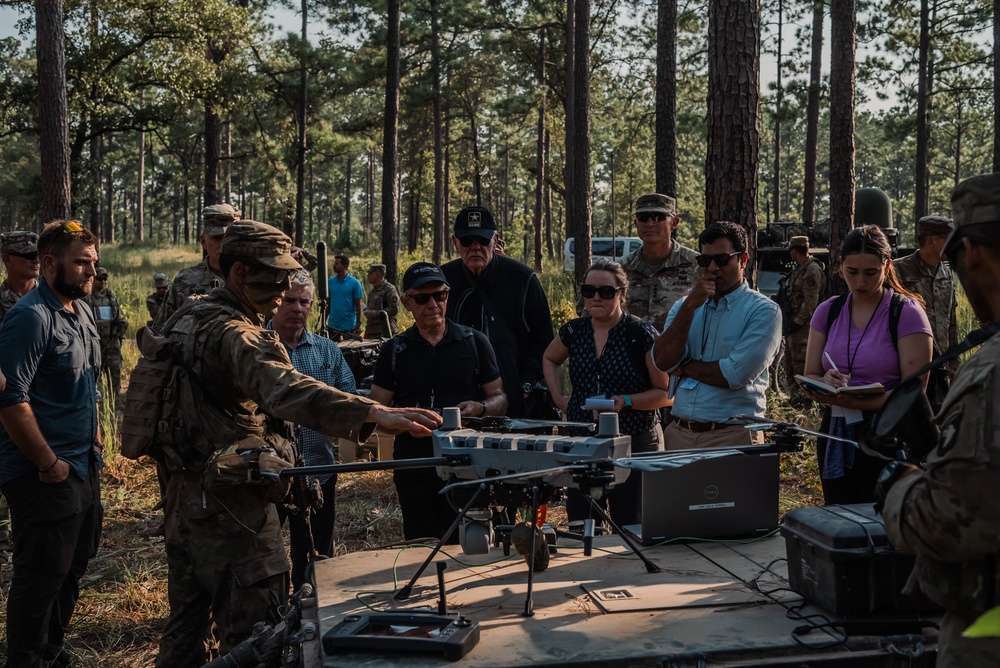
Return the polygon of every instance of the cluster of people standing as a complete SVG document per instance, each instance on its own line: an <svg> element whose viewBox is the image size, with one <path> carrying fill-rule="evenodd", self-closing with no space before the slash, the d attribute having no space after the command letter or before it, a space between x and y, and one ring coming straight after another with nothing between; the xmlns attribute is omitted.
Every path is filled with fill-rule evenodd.
<svg viewBox="0 0 1000 668"><path fill-rule="evenodd" d="M308 464L333 463L332 437L363 441L376 425L396 432L393 459L427 457L442 407L457 406L463 417L532 415L538 387L546 384L556 408L570 420L593 421L592 399L609 403L635 451L740 446L761 440L734 416L765 418L769 370L784 339L794 371L835 387L880 382L888 392L877 395L805 393L825 408L822 432L856 438L899 380L922 369L957 338L951 275L938 258L946 254L984 324L1000 319L1000 306L988 280L1000 277L1000 175L964 181L954 191L955 218L919 221L920 249L910 258L894 262L887 238L876 225L854 229L837 251L848 293L820 302L822 270L809 256L808 240L792 239L793 318L783 326L779 304L748 287L749 246L743 226L716 221L699 233L697 252L675 241L679 218L674 198L654 193L638 198L633 219L643 246L619 262L597 261L578 284L583 313L554 332L547 297L532 269L497 252L498 228L489 209L468 206L456 218L452 240L459 257L441 267L420 261L405 269L399 290L385 281L385 266L371 265L368 304L344 256L336 256L329 284L330 332L384 339L368 397L359 396L337 344L306 329L316 292L308 270L315 261L275 227L244 219L228 204L205 208L204 260L173 278L157 274L146 336L159 338L182 370L181 395L167 421L176 440L156 456L163 498L170 610L156 666L198 666L208 658L213 639L223 654L249 637L257 621L277 622L290 585L305 581L310 555L332 555L336 477L317 476L327 504L291 517L293 565L290 571L279 527L286 514L275 503L285 491L270 484L214 485L205 473L221 451L269 453ZM83 303L102 289L97 238L76 221L53 221L38 237L6 235L3 252L9 278L0 287L0 305L10 292L20 298L0 326L0 422L0 485L10 505L14 534L14 574L8 607L8 666L62 665L64 632L76 601L77 583L100 540L101 437L96 408L104 339L120 338L122 320L106 302ZM996 535L985 539L984 527L1000 523L995 501L972 496L997 481L1000 465L991 399L997 344L990 342L974 358L975 378L962 371L954 381L966 394L935 395L950 429L924 471L905 469L883 502L889 536L918 555L920 583L959 623L992 601L969 596L949 577L979 568L976 578L997 582ZM438 492L444 484L430 468L395 471L406 540L442 539L456 512ZM827 503L871 501L883 462L831 439L817 448ZM606 499L613 520L623 525L638 522L641 476L632 476ZM942 634L960 656L997 658L997 645ZM954 524L979 515L950 532L950 543L927 536L942 515ZM946 363L931 370L944 388L955 377L955 367ZM587 516L587 503L572 497L567 502L570 521ZM394 319L399 305L412 314L414 325L399 333ZM73 519L48 528L71 507Z"/></svg>

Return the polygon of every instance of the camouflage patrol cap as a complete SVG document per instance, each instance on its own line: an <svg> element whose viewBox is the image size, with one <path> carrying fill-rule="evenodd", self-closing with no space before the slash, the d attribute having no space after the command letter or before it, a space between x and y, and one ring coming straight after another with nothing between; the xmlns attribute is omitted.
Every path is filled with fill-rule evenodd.
<svg viewBox="0 0 1000 668"><path fill-rule="evenodd" d="M204 207L202 211L203 227L204 233L208 236L220 236L224 234L228 225L233 222L241 219L241 212L230 205L225 203L211 205Z"/></svg>
<svg viewBox="0 0 1000 668"><path fill-rule="evenodd" d="M387 270L386 265L378 263L369 266L368 273L376 272L380 272L384 275Z"/></svg>
<svg viewBox="0 0 1000 668"><path fill-rule="evenodd" d="M291 257L291 239L281 231L274 227L257 221L241 220L227 226L221 245L221 254L252 258L263 265L282 270L297 270L303 267Z"/></svg>
<svg viewBox="0 0 1000 668"><path fill-rule="evenodd" d="M803 236L793 236L789 241L789 248L804 248L807 253L809 250L809 240L808 236L801 235Z"/></svg>
<svg viewBox="0 0 1000 668"><path fill-rule="evenodd" d="M162 272L158 272L154 274L153 279L154 285L156 288L167 287L169 286L169 279L166 273Z"/></svg>
<svg viewBox="0 0 1000 668"><path fill-rule="evenodd" d="M987 223L1000 223L1000 172L975 176L960 182L953 190L951 199L954 228L950 233L945 243L945 250L949 247L956 234L964 227L972 225Z"/></svg>
<svg viewBox="0 0 1000 668"><path fill-rule="evenodd" d="M917 221L917 234L920 236L946 236L950 234L955 227L951 219L940 216L924 216Z"/></svg>
<svg viewBox="0 0 1000 668"><path fill-rule="evenodd" d="M107 269L101 266L95 266L95 278L100 279L105 279L108 277L108 273Z"/></svg>
<svg viewBox="0 0 1000 668"><path fill-rule="evenodd" d="M28 254L37 252L38 235L32 232L22 231L13 231L0 234L0 253L5 254L13 253L18 254Z"/></svg>
<svg viewBox="0 0 1000 668"><path fill-rule="evenodd" d="M637 215L641 213L665 213L669 215L676 215L676 200L672 197L657 193L651 193L640 196L636 201L634 213Z"/></svg>

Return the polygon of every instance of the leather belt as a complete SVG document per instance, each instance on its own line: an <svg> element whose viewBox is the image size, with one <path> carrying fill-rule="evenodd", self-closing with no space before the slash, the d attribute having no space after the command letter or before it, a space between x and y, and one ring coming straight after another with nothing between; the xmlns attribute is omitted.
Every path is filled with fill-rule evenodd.
<svg viewBox="0 0 1000 668"><path fill-rule="evenodd" d="M693 432L704 432L731 427L739 425L725 423L690 421L679 418L674 418L674 422L681 428Z"/></svg>

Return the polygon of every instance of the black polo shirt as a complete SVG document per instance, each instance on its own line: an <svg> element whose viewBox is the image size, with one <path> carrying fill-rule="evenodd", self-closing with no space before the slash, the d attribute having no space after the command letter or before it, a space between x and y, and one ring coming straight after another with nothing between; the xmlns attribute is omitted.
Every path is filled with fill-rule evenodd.
<svg viewBox="0 0 1000 668"><path fill-rule="evenodd" d="M481 332L446 320L447 328L443 339L434 347L412 326L383 345L374 368L373 384L393 392L393 405L429 408L439 411L445 407L453 407L466 400L481 401L484 397L482 386L500 377L495 354L490 342ZM431 456L432 448L431 438L417 438L402 432L395 440L394 458L407 458Z"/></svg>

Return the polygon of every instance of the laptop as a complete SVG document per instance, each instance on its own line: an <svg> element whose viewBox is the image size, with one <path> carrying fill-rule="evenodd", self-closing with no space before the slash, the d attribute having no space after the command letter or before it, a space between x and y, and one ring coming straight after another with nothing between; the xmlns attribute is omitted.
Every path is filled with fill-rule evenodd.
<svg viewBox="0 0 1000 668"><path fill-rule="evenodd" d="M731 455L698 460L679 467L652 472L643 471L641 524L623 526L624 530L647 546L667 540L689 538L745 538L766 535L777 528L780 454L772 452L737 452Z"/></svg>

